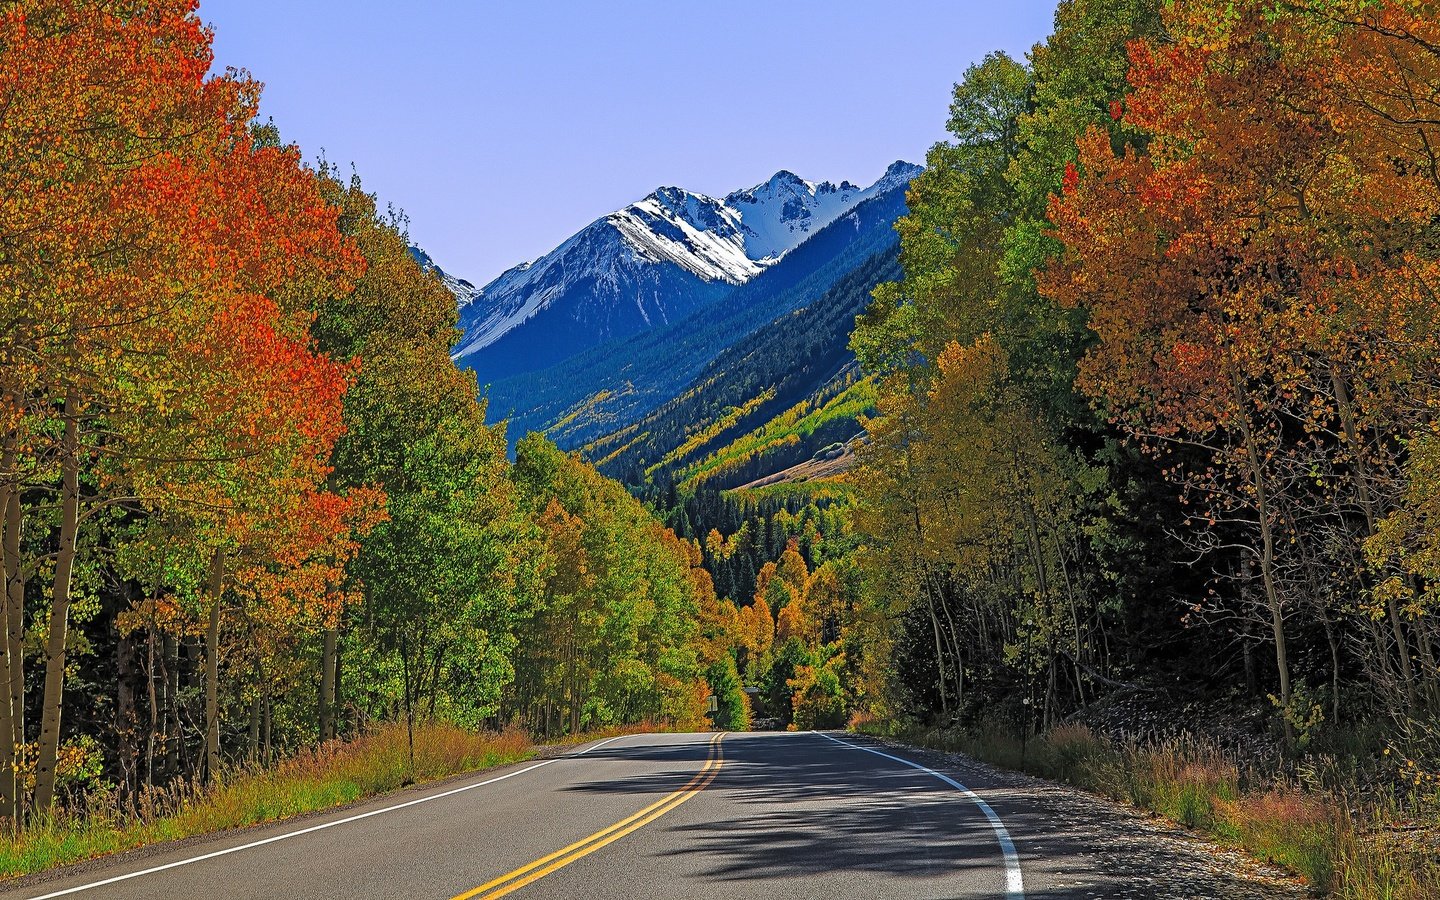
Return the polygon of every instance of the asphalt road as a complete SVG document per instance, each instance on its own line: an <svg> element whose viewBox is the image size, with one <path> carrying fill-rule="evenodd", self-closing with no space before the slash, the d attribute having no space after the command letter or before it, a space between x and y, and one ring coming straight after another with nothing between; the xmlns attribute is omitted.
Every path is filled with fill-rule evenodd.
<svg viewBox="0 0 1440 900"><path fill-rule="evenodd" d="M1063 875L1075 868L1067 857L1104 849L1047 844L1042 854L1027 849L1052 827L999 784L976 783L978 774L924 768L911 757L852 736L805 733L636 735L593 744L549 760L520 764L439 785L404 792L339 811L85 865L1 891L5 897L184 898L528 898L931 898L1096 896Z"/></svg>

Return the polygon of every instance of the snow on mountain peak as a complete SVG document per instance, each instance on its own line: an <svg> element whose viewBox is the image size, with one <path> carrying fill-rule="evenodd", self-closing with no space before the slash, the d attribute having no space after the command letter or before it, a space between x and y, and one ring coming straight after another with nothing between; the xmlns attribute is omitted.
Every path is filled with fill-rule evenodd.
<svg viewBox="0 0 1440 900"><path fill-rule="evenodd" d="M622 303L636 274L647 267L671 264L704 283L742 284L861 202L906 184L922 167L897 161L871 186L863 189L850 182L808 182L788 170L780 170L765 182L718 199L671 186L661 187L638 201L591 223L544 257L506 271L483 288L458 295L463 308L461 319L466 333L454 355L464 356L488 346L578 286Z"/></svg>
<svg viewBox="0 0 1440 900"><path fill-rule="evenodd" d="M719 281L740 284L763 268L745 255L742 234L743 224L736 212L715 199L668 186L660 189L643 199L608 216L603 220L613 226L638 255L650 262L672 262L707 282Z"/></svg>
<svg viewBox="0 0 1440 900"><path fill-rule="evenodd" d="M839 183L806 181L787 170L781 170L765 182L748 189L734 192L725 198L726 204L739 212L745 228L745 245L747 256L754 260L772 263L853 206L893 187L881 180L870 188L862 189L848 181Z"/></svg>

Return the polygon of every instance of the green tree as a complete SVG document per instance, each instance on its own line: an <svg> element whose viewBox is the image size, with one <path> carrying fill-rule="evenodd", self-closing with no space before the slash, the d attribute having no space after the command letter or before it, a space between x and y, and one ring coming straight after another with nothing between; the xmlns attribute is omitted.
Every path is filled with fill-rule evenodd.
<svg viewBox="0 0 1440 900"><path fill-rule="evenodd" d="M713 717L714 728L731 731L744 731L749 729L751 720L749 699L743 688L734 659L731 655L726 654L711 665L706 674L706 680L717 703L717 710Z"/></svg>

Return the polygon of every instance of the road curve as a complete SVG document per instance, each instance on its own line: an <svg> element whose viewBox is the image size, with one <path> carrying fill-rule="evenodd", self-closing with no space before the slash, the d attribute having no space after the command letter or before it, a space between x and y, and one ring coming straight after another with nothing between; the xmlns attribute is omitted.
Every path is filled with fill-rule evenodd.
<svg viewBox="0 0 1440 900"><path fill-rule="evenodd" d="M1086 895L1060 887L1053 859L1031 866L1023 831L1038 823L995 785L926 767L901 753L853 736L818 733L635 735L590 745L554 759L517 765L381 799L340 811L133 854L14 884L0 895L31 898L331 898L388 897L484 900L492 898L643 898L734 897L775 898L1050 897Z"/></svg>

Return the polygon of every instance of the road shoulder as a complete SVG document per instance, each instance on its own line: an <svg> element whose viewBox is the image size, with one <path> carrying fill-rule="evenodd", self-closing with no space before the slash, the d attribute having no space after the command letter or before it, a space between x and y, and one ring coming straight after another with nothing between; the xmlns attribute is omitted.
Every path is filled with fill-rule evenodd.
<svg viewBox="0 0 1440 900"><path fill-rule="evenodd" d="M988 800L1008 826L1021 857L1027 896L1132 898L1152 900L1231 900L1308 898L1315 896L1306 886L1284 870L1257 861L1241 851L1217 845L1175 823L1067 785L995 767L959 753L937 751L889 739L850 735L846 739L871 744L949 774Z"/></svg>
<svg viewBox="0 0 1440 900"><path fill-rule="evenodd" d="M102 878L115 872L141 868L145 862L175 855L195 856L237 845L250 843L424 798L444 794L472 782L490 780L519 773L523 770L629 736L623 734L580 742L536 745L528 758L442 777L367 796L351 802L239 827L217 830L173 840L154 842L9 879L0 881L0 894L27 893L52 883L93 875Z"/></svg>

